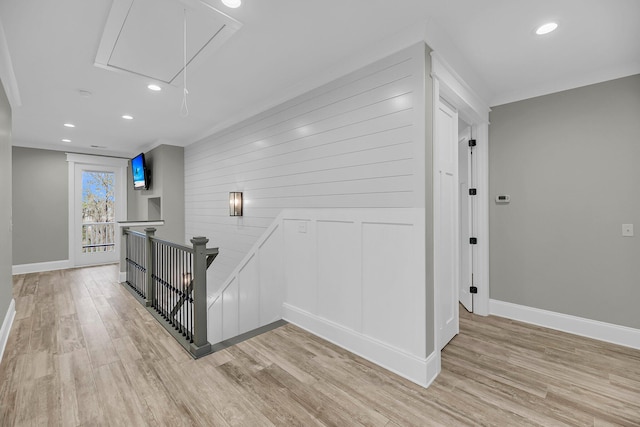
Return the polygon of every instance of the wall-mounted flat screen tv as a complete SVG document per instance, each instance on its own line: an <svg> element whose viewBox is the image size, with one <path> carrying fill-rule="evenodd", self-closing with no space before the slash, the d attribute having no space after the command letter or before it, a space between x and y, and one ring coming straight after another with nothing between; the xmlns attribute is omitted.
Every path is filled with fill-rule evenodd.
<svg viewBox="0 0 640 427"><path fill-rule="evenodd" d="M144 153L142 153L131 159L131 163L133 179L133 186L135 190L148 190L150 183L150 172L147 168L145 160Z"/></svg>

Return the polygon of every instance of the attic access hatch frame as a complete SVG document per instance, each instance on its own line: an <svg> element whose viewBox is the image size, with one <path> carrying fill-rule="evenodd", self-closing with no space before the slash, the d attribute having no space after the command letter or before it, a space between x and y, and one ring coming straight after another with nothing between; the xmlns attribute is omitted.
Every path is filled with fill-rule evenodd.
<svg viewBox="0 0 640 427"><path fill-rule="evenodd" d="M159 60L165 60L165 66L171 70L155 70L157 75L147 70L135 70L135 64L131 63L127 64L122 55L118 58L120 51L124 52L124 56L143 57L146 52L138 47L138 50L126 51L133 47L125 45L127 36L135 28L149 28L148 24L141 27L142 22L136 16L140 16L140 8L152 1L154 8L165 7L174 3L181 9L185 9L194 14L201 20L207 20L206 30L208 34L203 38L202 33L204 26L196 27L196 23L186 22L190 32L200 32L199 42L188 50L187 67L197 58L201 58L210 54L218 49L227 41L242 27L241 23L210 5L204 0L114 0L109 14L96 56L94 66L121 73L134 75L148 80L178 86L179 78L185 68L182 58L182 25L183 15L180 13L180 39L175 40L180 44L180 62L169 63L167 57ZM136 38L135 42L140 42L140 38ZM149 47L158 49L157 45ZM150 37L154 34L145 34Z"/></svg>

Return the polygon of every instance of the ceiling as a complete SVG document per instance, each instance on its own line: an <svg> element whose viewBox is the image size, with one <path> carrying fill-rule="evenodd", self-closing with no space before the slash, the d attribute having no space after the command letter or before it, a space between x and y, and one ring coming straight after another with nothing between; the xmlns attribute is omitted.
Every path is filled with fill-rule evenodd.
<svg viewBox="0 0 640 427"><path fill-rule="evenodd" d="M107 0L1 0L0 17L19 92L20 105L13 99L13 145L92 153L129 156L161 143L186 146L201 138L423 38L446 59L489 105L496 105L588 84L640 73L640 1L636 0L305 0L244 0L241 8L229 9L218 0L157 0L118 0L114 3L137 2L136 7L164 4L174 10L166 19L174 24L155 25L163 10L136 10L136 24L126 26L126 47L142 40L152 45L155 39L165 39L144 54L176 58L176 52L182 56L182 16L175 18L175 4L181 1L190 10L197 8L216 8L237 24L237 30L220 43L197 54L189 44L189 57L196 56L187 68L187 117L181 107L184 93L182 72L158 93L146 89L151 79L94 65L114 2ZM551 19L559 23L559 29L547 36L535 36L535 27ZM140 69L152 68L153 59L136 54L122 57ZM193 18L194 37L209 37ZM148 37L153 31L161 31L162 37ZM76 125L72 130L62 126L68 121ZM124 113L133 116L134 120L122 120Z"/></svg>

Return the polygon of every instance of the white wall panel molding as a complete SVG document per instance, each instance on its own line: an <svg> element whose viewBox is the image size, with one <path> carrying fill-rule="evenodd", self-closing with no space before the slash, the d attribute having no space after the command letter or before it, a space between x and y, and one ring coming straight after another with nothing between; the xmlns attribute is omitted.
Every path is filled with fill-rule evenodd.
<svg viewBox="0 0 640 427"><path fill-rule="evenodd" d="M555 312L530 307L496 300L490 300L490 313L494 315L578 335L628 347L640 349L640 330L622 326Z"/></svg>
<svg viewBox="0 0 640 427"><path fill-rule="evenodd" d="M5 315L2 325L0 329L0 363L2 360L3 356L6 346L12 325L16 314L15 303L15 299L12 299Z"/></svg>
<svg viewBox="0 0 640 427"><path fill-rule="evenodd" d="M16 265L12 266L12 275L35 273L59 270L72 268L73 266L70 260L59 260L61 261L56 261L37 263L26 264Z"/></svg>

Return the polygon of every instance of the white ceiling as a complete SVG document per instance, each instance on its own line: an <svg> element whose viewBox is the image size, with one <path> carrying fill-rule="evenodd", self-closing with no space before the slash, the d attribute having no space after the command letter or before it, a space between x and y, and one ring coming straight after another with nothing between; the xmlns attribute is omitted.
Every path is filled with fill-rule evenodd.
<svg viewBox="0 0 640 427"><path fill-rule="evenodd" d="M426 37L427 42L442 55L490 106L579 86L640 73L640 0L245 0L239 9L228 9L218 0L205 1L241 23L242 27L213 53L198 56L188 67L188 117L180 117L183 85L165 85L162 93L147 90L148 79L93 66L113 1L109 0L0 0L0 15L22 103L13 108L13 139L15 145L129 156L160 143L186 145L277 103ZM553 19L561 25L557 31L542 37L534 35L535 26ZM144 38L153 22L138 27L139 37ZM62 127L65 121L77 124L73 130ZM79 90L91 91L92 97L81 97ZM135 120L123 121L122 114L134 115ZM62 143L61 138L70 138L72 143ZM167 28L167 32L175 33L177 28ZM180 0L188 4L199 0ZM135 31L126 35L135 38Z"/></svg>

